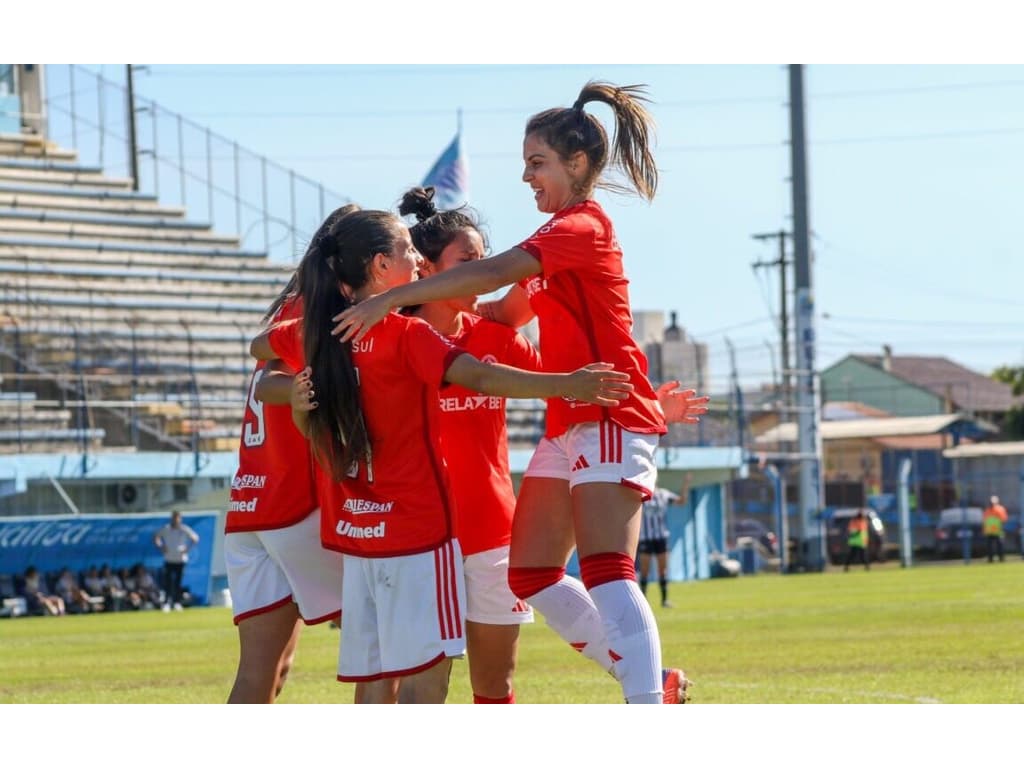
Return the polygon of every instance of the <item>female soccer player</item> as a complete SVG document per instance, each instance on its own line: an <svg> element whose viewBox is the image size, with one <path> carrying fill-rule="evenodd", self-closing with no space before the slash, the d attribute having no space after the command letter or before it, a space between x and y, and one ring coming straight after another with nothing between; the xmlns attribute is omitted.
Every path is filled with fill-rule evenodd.
<svg viewBox="0 0 1024 768"><path fill-rule="evenodd" d="M540 349L546 371L572 370L594 360L613 361L617 370L628 371L635 391L614 410L559 397L548 400L546 436L535 451L519 493L511 543L509 582L515 594L531 603L562 637L617 678L627 703L685 702L688 682L681 669L662 670L660 640L654 615L636 583L634 562L643 501L654 491L657 474L654 456L659 436L667 431L665 417L646 375L646 359L630 334L632 322L621 251L611 222L592 195L608 162L622 170L634 190L650 201L657 187L657 171L650 149L651 116L643 106L643 88L588 82L571 108L548 109L531 117L525 129L523 181L531 186L537 208L553 217L521 244L492 258L471 262L416 283L397 287L337 314L334 333L356 345L393 308L492 292L505 285L519 284L540 324ZM612 143L600 121L584 109L593 100L609 105L616 119ZM582 584L564 573L574 543L578 551Z"/></svg>
<svg viewBox="0 0 1024 768"><path fill-rule="evenodd" d="M260 360L250 381L239 449L239 468L233 479L225 531L224 551L235 624L238 628L240 649L238 667L228 703L272 703L280 693L292 664L302 624L316 624L340 617L343 560L340 554L320 547L320 511L314 479L315 467L307 441L292 422L290 402L291 370L275 369ZM264 322L301 317L301 305L295 293L296 275L267 311ZM336 220L358 207L350 205L333 212L310 241L313 248Z"/></svg>
<svg viewBox="0 0 1024 768"><path fill-rule="evenodd" d="M532 373L497 364L484 364L444 338L422 319L391 313L357 344L341 344L329 334L333 315L369 296L412 281L422 264L406 228L395 215L382 211L355 211L336 222L317 247L308 251L299 268L298 288L304 305L304 319L281 323L254 339L251 350L258 359L280 358L293 367L310 364L311 395L318 406L309 411L293 408L293 417L306 429L316 455L345 489L342 503L327 510L337 546L345 555L339 681L357 682L357 702L391 701L394 679L400 679L399 701L441 703L446 698L451 658L465 653L462 557L457 536L450 483L441 448L439 390L445 383L458 384L479 393L519 397L561 397L612 409L632 395L628 376L600 360L570 373Z"/></svg>
<svg viewBox="0 0 1024 768"><path fill-rule="evenodd" d="M467 598L466 628L469 671L474 703L515 703L513 676L515 672L520 625L534 620L531 606L514 595L508 585L508 559L515 499L509 464L504 398L484 396L454 384L441 393L441 441L456 503L458 539L463 553ZM440 273L463 263L484 258L486 248L482 232L468 209L438 211L433 202L433 188L415 187L404 195L398 210L401 215L414 214L418 222L409 229L412 242L425 261L419 273L424 276ZM473 313L477 297L468 297L418 306L414 313L475 357L528 370L540 370L540 355L526 338L508 326L486 320Z"/></svg>

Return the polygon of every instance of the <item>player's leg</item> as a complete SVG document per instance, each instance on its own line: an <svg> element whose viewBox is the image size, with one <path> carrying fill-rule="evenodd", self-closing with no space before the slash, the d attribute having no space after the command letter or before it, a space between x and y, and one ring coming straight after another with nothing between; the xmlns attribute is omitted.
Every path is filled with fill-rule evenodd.
<svg viewBox="0 0 1024 768"><path fill-rule="evenodd" d="M407 704L443 704L447 698L452 661L451 657L446 657L426 669L411 675L402 677L398 692L398 703Z"/></svg>
<svg viewBox="0 0 1024 768"><path fill-rule="evenodd" d="M648 583L651 558L649 551L644 546L644 542L640 542L640 551L638 559L639 571L638 578L641 590L645 595Z"/></svg>
<svg viewBox="0 0 1024 768"><path fill-rule="evenodd" d="M672 607L668 597L667 560L667 542L663 539L659 541L659 547L656 556L660 592L662 607Z"/></svg>
<svg viewBox="0 0 1024 768"><path fill-rule="evenodd" d="M633 558L639 535L642 495L636 488L621 484L602 482L589 482L577 485L572 491L574 526L582 579L601 616L610 654L614 661L614 674L621 683L626 700L631 703L662 703L661 639L651 608L636 582Z"/></svg>
<svg viewBox="0 0 1024 768"><path fill-rule="evenodd" d="M485 624L467 620L466 624L467 636L467 649L471 685L475 703L515 703L513 680L516 664L520 628L518 624L508 625Z"/></svg>
<svg viewBox="0 0 1024 768"><path fill-rule="evenodd" d="M611 674L612 664L602 623L595 604L580 580L566 574L565 567L574 545L571 501L566 480L547 477L527 477L523 479L518 496L513 526L510 554L509 585L516 596L529 602L545 619L548 625L573 648Z"/></svg>
<svg viewBox="0 0 1024 768"><path fill-rule="evenodd" d="M510 546L506 545L468 555L463 559L467 601L466 626L467 652L474 703L515 703L514 676L516 666L520 624L533 622L533 612L531 606L512 592L508 582Z"/></svg>
<svg viewBox="0 0 1024 768"><path fill-rule="evenodd" d="M283 682L280 678L282 663L290 644L293 648L301 627L297 606L290 601L267 612L251 615L238 623L240 650L239 662L235 680L227 703L273 703Z"/></svg>

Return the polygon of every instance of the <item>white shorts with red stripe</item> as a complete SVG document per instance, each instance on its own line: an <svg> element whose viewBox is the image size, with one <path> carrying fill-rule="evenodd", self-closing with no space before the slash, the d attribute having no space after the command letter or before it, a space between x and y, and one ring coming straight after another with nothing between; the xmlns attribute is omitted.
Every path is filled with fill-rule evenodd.
<svg viewBox="0 0 1024 768"><path fill-rule="evenodd" d="M464 568L468 604L466 616L467 620L482 624L497 625L512 625L530 623L534 620L532 608L512 592L508 584L509 546L505 546L469 555L464 558Z"/></svg>
<svg viewBox="0 0 1024 768"><path fill-rule="evenodd" d="M545 438L540 441L523 477L551 478L568 480L570 489L580 484L602 482L619 483L639 490L645 502L652 496L657 480L655 454L659 441L659 435L632 433L609 421L575 424L561 435L552 439Z"/></svg>
<svg viewBox="0 0 1024 768"><path fill-rule="evenodd" d="M300 522L288 527L274 530L229 533L225 535L223 549L235 625L252 616L268 612L291 602L297 603L300 615L308 625L338 618L341 607L343 575L342 554L322 548L320 540L320 513L317 509Z"/></svg>
<svg viewBox="0 0 1024 768"><path fill-rule="evenodd" d="M432 666L447 657L462 657L465 653L465 621L466 601L462 554L457 540L451 540L433 551L412 555L383 558L367 558L345 554L345 577L343 591L343 612L337 680L344 682L363 682L415 674Z"/></svg>

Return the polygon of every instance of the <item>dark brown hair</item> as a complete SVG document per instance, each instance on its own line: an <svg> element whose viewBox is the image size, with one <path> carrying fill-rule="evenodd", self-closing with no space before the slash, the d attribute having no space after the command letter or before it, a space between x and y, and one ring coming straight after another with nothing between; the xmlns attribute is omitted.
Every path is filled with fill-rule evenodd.
<svg viewBox="0 0 1024 768"><path fill-rule="evenodd" d="M274 300L261 320L264 324L272 320L287 301L297 296L298 268L292 274L287 284ZM350 203L336 209L325 219L311 239L307 251L317 245L333 224L341 218L349 213L360 210L360 206L354 203Z"/></svg>
<svg viewBox="0 0 1024 768"><path fill-rule="evenodd" d="M340 482L354 462L370 459L372 449L359 398L358 379L351 355L351 343L341 344L330 332L333 325L332 318L352 304L340 290L342 284L356 291L369 281L369 267L376 254L393 252L403 225L392 213L376 210L356 210L338 218L321 238L308 249L297 271L297 290L303 301L303 334L305 359L312 370L312 386L319 403L317 408L309 412L310 439L316 459Z"/></svg>
<svg viewBox="0 0 1024 768"><path fill-rule="evenodd" d="M588 193L597 185L619 191L629 191L625 186L600 177L608 163L622 170L636 192L649 201L654 198L658 181L658 172L650 149L654 132L654 120L642 103L648 101L644 85L616 86L602 81L590 81L582 89L573 107L549 109L532 116L527 123L525 135L535 134L556 151L564 162L582 150L589 162L589 173L577 191ZM595 101L607 104L613 110L615 125L610 158L607 134L599 119L583 110L584 105Z"/></svg>
<svg viewBox="0 0 1024 768"><path fill-rule="evenodd" d="M404 194L399 205L399 212L402 216L415 215L417 223L409 229L411 240L417 251L426 259L432 263L436 263L444 250L462 230L471 229L479 233L484 243L485 252L488 246L486 235L482 229L476 212L467 206L451 210L438 210L433 201L435 192L434 187L413 187Z"/></svg>

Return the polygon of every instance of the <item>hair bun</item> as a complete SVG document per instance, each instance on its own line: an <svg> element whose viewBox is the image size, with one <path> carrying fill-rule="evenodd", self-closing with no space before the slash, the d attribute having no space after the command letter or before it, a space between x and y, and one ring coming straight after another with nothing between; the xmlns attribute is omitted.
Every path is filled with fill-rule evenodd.
<svg viewBox="0 0 1024 768"><path fill-rule="evenodd" d="M424 221L437 214L438 210L432 201L436 192L433 186L427 187L414 187L404 194L399 207L400 216L414 214L418 222Z"/></svg>

